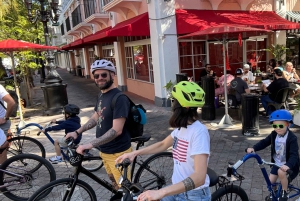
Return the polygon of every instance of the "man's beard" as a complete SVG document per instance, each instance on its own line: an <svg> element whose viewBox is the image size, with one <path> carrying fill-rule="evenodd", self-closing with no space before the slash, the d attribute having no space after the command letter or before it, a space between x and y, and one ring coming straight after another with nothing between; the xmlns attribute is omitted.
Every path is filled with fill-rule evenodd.
<svg viewBox="0 0 300 201"><path fill-rule="evenodd" d="M100 89L100 90L104 90L109 88L113 83L113 81L111 78L109 81L105 82L105 85L103 86L97 85L99 84L95 83L97 87L101 88Z"/></svg>

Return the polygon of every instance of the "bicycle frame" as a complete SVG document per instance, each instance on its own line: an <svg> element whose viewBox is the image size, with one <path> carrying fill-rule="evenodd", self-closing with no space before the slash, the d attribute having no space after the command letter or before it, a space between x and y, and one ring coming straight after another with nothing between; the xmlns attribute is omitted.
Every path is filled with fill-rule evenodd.
<svg viewBox="0 0 300 201"><path fill-rule="evenodd" d="M244 163L249 159L254 158L256 159L266 182L267 184L268 191L272 194L272 201L277 201L280 195L280 193L282 189L282 187L280 183L277 183L271 184L268 173L267 172L265 166L266 163L258 154L254 153L248 153L250 154L246 154L242 159L237 162L231 167L232 173L232 175L236 176L237 174L237 169ZM300 195L300 189L290 184L288 186L289 189L292 189L297 192L294 194L289 194L289 198L292 198L298 195ZM277 193L273 188L274 186L278 186L277 191Z"/></svg>

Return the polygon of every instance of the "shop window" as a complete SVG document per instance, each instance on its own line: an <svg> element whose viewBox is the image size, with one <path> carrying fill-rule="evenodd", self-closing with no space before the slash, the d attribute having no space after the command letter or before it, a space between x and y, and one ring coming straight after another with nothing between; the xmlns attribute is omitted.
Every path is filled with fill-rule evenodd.
<svg viewBox="0 0 300 201"><path fill-rule="evenodd" d="M261 71L266 71L266 67L267 63L266 58L266 53L267 55L265 48L266 50L267 39L256 39L252 40L247 40L246 43L246 50L247 62L250 63L251 63L252 71L255 71L259 66L260 70Z"/></svg>
<svg viewBox="0 0 300 201"><path fill-rule="evenodd" d="M110 49L103 49L102 51L103 55L103 59L105 59L112 62L116 68L116 63L114 55L114 49L112 48Z"/></svg>
<svg viewBox="0 0 300 201"><path fill-rule="evenodd" d="M93 48L89 48L88 51L89 58L89 62L88 66L92 66L90 65L93 64L95 60L94 48L93 50Z"/></svg>
<svg viewBox="0 0 300 201"><path fill-rule="evenodd" d="M151 45L149 44L147 45L139 45L127 47L125 47L125 54L126 64L127 78L135 79L153 83L154 82L153 71L152 58Z"/></svg>
<svg viewBox="0 0 300 201"><path fill-rule="evenodd" d="M193 77L195 81L199 81L200 79L200 72L204 69L206 58L206 52L205 47L206 49L205 42L203 41L180 41L179 44L180 67L180 72L183 73L187 73L188 77Z"/></svg>

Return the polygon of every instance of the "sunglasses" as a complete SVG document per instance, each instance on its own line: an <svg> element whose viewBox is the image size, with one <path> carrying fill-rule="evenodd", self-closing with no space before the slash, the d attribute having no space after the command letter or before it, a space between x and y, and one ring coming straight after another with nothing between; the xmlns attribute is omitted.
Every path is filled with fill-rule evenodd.
<svg viewBox="0 0 300 201"><path fill-rule="evenodd" d="M109 75L106 73L102 73L100 74L94 74L94 79L98 79L101 75L102 78L105 78Z"/></svg>
<svg viewBox="0 0 300 201"><path fill-rule="evenodd" d="M281 124L272 124L272 126L274 129L278 128L282 129L286 126L285 125Z"/></svg>

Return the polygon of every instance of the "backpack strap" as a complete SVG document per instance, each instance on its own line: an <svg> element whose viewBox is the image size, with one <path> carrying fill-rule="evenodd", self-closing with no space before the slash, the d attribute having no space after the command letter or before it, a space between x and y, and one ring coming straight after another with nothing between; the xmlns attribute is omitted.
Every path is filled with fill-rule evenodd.
<svg viewBox="0 0 300 201"><path fill-rule="evenodd" d="M112 100L111 105L111 110L114 110L115 105L117 100L119 96L123 95L126 96L130 103L130 105L135 105L132 101L127 95L122 92L117 92L119 93L115 94Z"/></svg>
<svg viewBox="0 0 300 201"><path fill-rule="evenodd" d="M7 109L2 102L1 100L0 102L1 106L6 110Z"/></svg>

